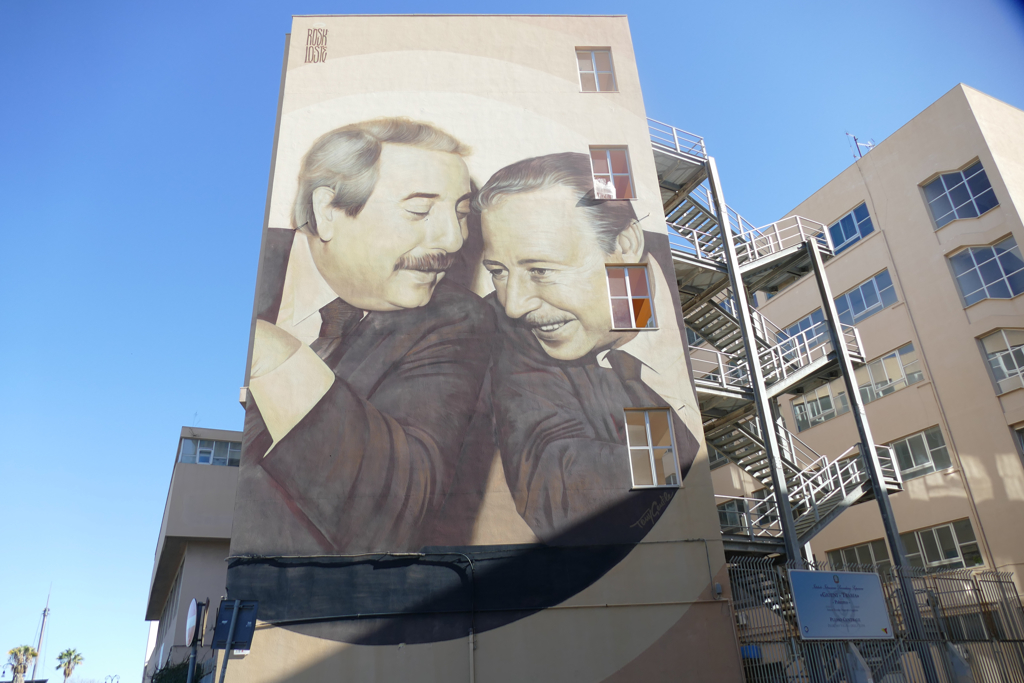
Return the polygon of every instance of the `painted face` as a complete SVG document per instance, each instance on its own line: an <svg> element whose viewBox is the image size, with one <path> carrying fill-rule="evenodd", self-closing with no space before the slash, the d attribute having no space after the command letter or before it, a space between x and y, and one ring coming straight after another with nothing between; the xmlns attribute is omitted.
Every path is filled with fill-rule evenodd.
<svg viewBox="0 0 1024 683"><path fill-rule="evenodd" d="M363 210L354 218L322 201L317 207L317 194L314 198L319 236L308 239L319 272L343 300L363 310L382 311L421 307L428 303L438 282L442 279L468 234L466 223L470 200L470 177L465 163L458 155L405 145L383 144L380 158L378 181ZM327 192L326 199L331 197L329 188L320 188L317 192Z"/></svg>
<svg viewBox="0 0 1024 683"><path fill-rule="evenodd" d="M562 360L577 359L596 349L609 347L623 335L613 332L606 279L606 264L622 262L622 253L608 254L602 250L583 210L577 208L578 194L562 186L539 191L509 196L483 213L484 265L490 271L498 298L508 316L527 326L549 356Z"/></svg>

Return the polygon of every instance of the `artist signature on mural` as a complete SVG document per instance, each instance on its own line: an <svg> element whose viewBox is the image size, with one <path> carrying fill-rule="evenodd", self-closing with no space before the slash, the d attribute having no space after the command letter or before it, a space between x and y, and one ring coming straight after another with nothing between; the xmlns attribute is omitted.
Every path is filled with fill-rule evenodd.
<svg viewBox="0 0 1024 683"><path fill-rule="evenodd" d="M630 526L637 527L643 528L652 523L660 514L672 499L672 495L666 491L655 501L651 505L637 521Z"/></svg>

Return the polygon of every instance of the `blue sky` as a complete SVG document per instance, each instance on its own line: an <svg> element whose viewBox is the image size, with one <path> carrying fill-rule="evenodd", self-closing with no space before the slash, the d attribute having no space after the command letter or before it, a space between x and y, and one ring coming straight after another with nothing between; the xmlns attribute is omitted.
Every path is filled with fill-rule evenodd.
<svg viewBox="0 0 1024 683"><path fill-rule="evenodd" d="M759 2L647 3L524 1L514 3L251 1L234 5L221 2L50 2L46 0L0 0L0 124L0 277L6 316L0 332L0 356L6 360L0 391L0 426L7 435L0 449L0 651L31 641L51 582L51 612L42 670L53 676L57 652L75 646L87 659L75 677L82 681L117 674L126 682L140 677L147 631L143 616L157 535L180 426L240 429L243 417L236 398L242 381L285 35L293 13L628 13L648 115L702 135L718 163L728 201L755 225L776 220L852 162L846 131L879 142L960 81L1024 109L1024 11L1010 0L763 3Z"/></svg>

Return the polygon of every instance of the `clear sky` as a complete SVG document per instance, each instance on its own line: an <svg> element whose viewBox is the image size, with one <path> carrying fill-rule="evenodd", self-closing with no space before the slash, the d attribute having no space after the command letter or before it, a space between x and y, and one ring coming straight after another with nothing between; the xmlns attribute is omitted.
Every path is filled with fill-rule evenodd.
<svg viewBox="0 0 1024 683"><path fill-rule="evenodd" d="M0 280L5 323L0 328L0 426L6 436L0 448L0 653L33 640L51 582L53 593L42 671L53 677L57 652L73 646L86 656L75 678L84 681L117 674L129 682L140 677L148 628L143 618L157 535L181 425L241 430L243 414L236 399L243 375L285 35L293 13L628 13L648 115L702 135L718 163L728 201L756 226L777 219L851 163L847 131L879 142L960 81L1024 109L1024 11L1011 0L824 2L576 2L521 0L515 3L431 2L191 2L53 2L46 0L0 0Z"/></svg>

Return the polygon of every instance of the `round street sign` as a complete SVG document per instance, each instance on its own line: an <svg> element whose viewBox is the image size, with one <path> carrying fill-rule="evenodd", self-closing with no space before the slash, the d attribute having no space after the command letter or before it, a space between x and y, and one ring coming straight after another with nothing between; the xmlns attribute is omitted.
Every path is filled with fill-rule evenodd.
<svg viewBox="0 0 1024 683"><path fill-rule="evenodd" d="M197 601L192 599L187 613L186 630L186 646L191 646L194 640L196 634L197 618Z"/></svg>

